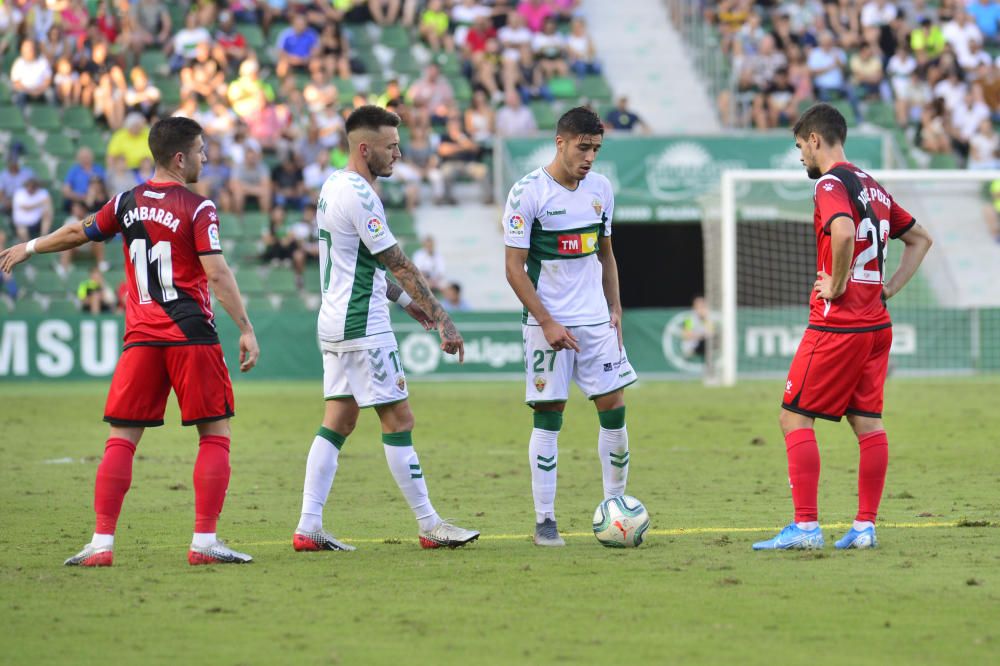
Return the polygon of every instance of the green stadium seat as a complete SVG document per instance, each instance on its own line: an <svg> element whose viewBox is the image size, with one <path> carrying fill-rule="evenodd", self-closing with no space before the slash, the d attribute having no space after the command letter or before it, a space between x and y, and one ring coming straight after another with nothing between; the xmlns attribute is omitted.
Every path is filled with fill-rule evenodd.
<svg viewBox="0 0 1000 666"><path fill-rule="evenodd" d="M139 64L151 79L156 79L158 88L158 83L163 75L167 73L168 69L168 59L163 49L153 49L143 51L139 59Z"/></svg>
<svg viewBox="0 0 1000 666"><path fill-rule="evenodd" d="M32 135L26 131L24 131L11 136L11 142L17 142L21 144L27 155L32 155L36 156L40 155L41 151L36 141Z"/></svg>
<svg viewBox="0 0 1000 666"><path fill-rule="evenodd" d="M468 80L461 76L454 76L449 78L453 88L455 100L463 107L468 105L472 98L472 90Z"/></svg>
<svg viewBox="0 0 1000 666"><path fill-rule="evenodd" d="M951 154L932 154L931 157L930 168L935 169L957 169L958 165L955 157Z"/></svg>
<svg viewBox="0 0 1000 666"><path fill-rule="evenodd" d="M350 100L356 93L356 88L353 81L351 79L339 78L335 78L330 82L337 88L339 101L343 104L349 104Z"/></svg>
<svg viewBox="0 0 1000 666"><path fill-rule="evenodd" d="M161 93L161 101L163 105L169 109L177 106L180 102L180 80L176 77L166 78L158 80L157 85Z"/></svg>
<svg viewBox="0 0 1000 666"><path fill-rule="evenodd" d="M553 77L548 82L549 89L553 96L559 99L570 99L579 96L575 79L568 77Z"/></svg>
<svg viewBox="0 0 1000 666"><path fill-rule="evenodd" d="M380 42L384 45L397 50L411 47L412 43L408 31L400 25L383 26L380 38Z"/></svg>
<svg viewBox="0 0 1000 666"><path fill-rule="evenodd" d="M542 101L535 101L530 103L530 108L534 116L537 125L540 130L546 130L555 129L558 120L552 107L548 102Z"/></svg>
<svg viewBox="0 0 1000 666"><path fill-rule="evenodd" d="M81 311L80 305L76 299L64 298L54 298L50 303L48 309L47 314L54 317L61 317L70 316L77 314Z"/></svg>
<svg viewBox="0 0 1000 666"><path fill-rule="evenodd" d="M42 180L47 182L53 180L53 175L51 169L45 161L37 157L28 156L23 161L24 165L32 169L36 175Z"/></svg>
<svg viewBox="0 0 1000 666"><path fill-rule="evenodd" d="M30 112L29 122L32 127L48 132L58 131L62 130L62 121L57 108L50 106L32 106Z"/></svg>
<svg viewBox="0 0 1000 666"><path fill-rule="evenodd" d="M20 316L42 315L46 313L46 307L40 302L32 298L26 298L16 302L14 309L14 314Z"/></svg>
<svg viewBox="0 0 1000 666"><path fill-rule="evenodd" d="M608 101L612 99L613 93L606 80L601 75L590 75L585 77L580 81L578 90L580 95L594 101Z"/></svg>
<svg viewBox="0 0 1000 666"><path fill-rule="evenodd" d="M87 146L97 155L105 155L107 151L107 146L110 140L110 137L101 132L93 131L81 135L78 140L78 146Z"/></svg>
<svg viewBox="0 0 1000 666"><path fill-rule="evenodd" d="M26 125L23 117L19 109L15 106L10 105L0 106L0 130L18 133L22 133L26 131Z"/></svg>
<svg viewBox="0 0 1000 666"><path fill-rule="evenodd" d="M259 211L251 212L247 211L244 215L242 222L242 236L246 239L251 239L255 241L260 238L269 225L268 214Z"/></svg>
<svg viewBox="0 0 1000 666"><path fill-rule="evenodd" d="M65 109L63 116L63 124L66 128L75 129L82 132L93 130L95 126L93 114L88 108L80 106L75 106Z"/></svg>
<svg viewBox="0 0 1000 666"><path fill-rule="evenodd" d="M268 292L275 294L292 294L296 293L295 278L293 271L288 268L279 267L270 271L265 282Z"/></svg>
<svg viewBox="0 0 1000 666"><path fill-rule="evenodd" d="M409 47L403 49L399 49L394 52L391 69L399 74L414 77L418 77L421 71L421 65L414 59Z"/></svg>
<svg viewBox="0 0 1000 666"><path fill-rule="evenodd" d="M460 62L454 53L441 52L434 55L432 59L439 67L441 72L448 76L461 75L462 71Z"/></svg>
<svg viewBox="0 0 1000 666"><path fill-rule="evenodd" d="M258 52L263 51L266 46L266 39L260 26L253 24L245 24L240 26L239 32L244 36L249 49Z"/></svg>
<svg viewBox="0 0 1000 666"><path fill-rule="evenodd" d="M73 142L68 139L65 134L58 132L50 132L47 136L44 145L44 151L49 154L60 159L58 166L62 165L63 161L73 158L77 149Z"/></svg>
<svg viewBox="0 0 1000 666"><path fill-rule="evenodd" d="M258 240L239 240L236 244L232 259L233 263L247 265L259 263L260 248Z"/></svg>
<svg viewBox="0 0 1000 666"><path fill-rule="evenodd" d="M260 274L254 266L246 266L237 273L236 278L238 284L241 292L248 294L261 294L266 291L264 282Z"/></svg>
<svg viewBox="0 0 1000 666"><path fill-rule="evenodd" d="M36 271L34 279L31 284L34 291L46 294L67 294L76 289L76 284L71 285L57 274L54 269L40 269Z"/></svg>
<svg viewBox="0 0 1000 666"><path fill-rule="evenodd" d="M865 119L870 122L880 127L891 129L896 127L895 111L892 104L884 102L874 102L870 104L865 112Z"/></svg>

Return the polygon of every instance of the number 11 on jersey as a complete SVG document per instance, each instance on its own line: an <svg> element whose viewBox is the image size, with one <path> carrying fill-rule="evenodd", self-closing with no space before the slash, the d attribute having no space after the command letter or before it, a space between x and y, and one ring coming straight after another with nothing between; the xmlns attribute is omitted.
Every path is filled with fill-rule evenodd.
<svg viewBox="0 0 1000 666"><path fill-rule="evenodd" d="M140 304L146 304L152 302L149 290L149 269L153 263L157 263L157 277L162 290L163 302L169 302L177 299L178 295L173 283L173 273L171 244L167 241L159 241L147 252L147 239L139 238L132 241L129 245L130 260L133 264Z"/></svg>

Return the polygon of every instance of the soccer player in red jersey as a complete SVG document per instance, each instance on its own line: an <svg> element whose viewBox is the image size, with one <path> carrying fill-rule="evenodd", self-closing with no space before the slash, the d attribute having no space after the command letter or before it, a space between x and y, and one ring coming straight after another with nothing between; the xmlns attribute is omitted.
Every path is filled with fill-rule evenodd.
<svg viewBox="0 0 1000 666"><path fill-rule="evenodd" d="M209 287L240 329L240 371L247 372L257 363L259 348L234 277L222 254L215 203L191 192L184 186L197 181L206 157L201 125L189 119L176 117L161 120L152 127L148 142L156 164L152 180L114 197L95 214L50 234L0 252L0 269L7 273L34 254L57 252L122 234L128 283L124 345L109 390L104 419L112 427L97 474L95 492L96 528L91 542L79 553L65 561L65 565L104 566L112 565L114 533L124 498L131 484L133 455L146 427L161 426L170 388L177 394L183 425L196 425L201 440L193 474L195 494L195 529L188 557L190 564L235 563L252 562L251 556L228 549L215 535L229 480L230 419L234 413L233 390L214 322Z"/></svg>
<svg viewBox="0 0 1000 666"><path fill-rule="evenodd" d="M814 227L817 244L817 277L811 294L809 324L790 367L779 421L784 434L795 519L774 538L753 544L754 550L820 548L825 544L818 520L817 499L820 459L813 425L816 418L839 421L845 414L858 439L860 451L858 478L858 511L852 528L835 544L838 549L876 547L874 524L884 485L888 458L888 442L882 421L883 393L892 338L891 320L885 303L910 281L933 242L928 233L875 179L846 160L844 146L848 130L843 116L829 104L814 104L792 128L808 176L816 181ZM901 239L903 248L899 266L886 282L884 271L888 239Z"/></svg>

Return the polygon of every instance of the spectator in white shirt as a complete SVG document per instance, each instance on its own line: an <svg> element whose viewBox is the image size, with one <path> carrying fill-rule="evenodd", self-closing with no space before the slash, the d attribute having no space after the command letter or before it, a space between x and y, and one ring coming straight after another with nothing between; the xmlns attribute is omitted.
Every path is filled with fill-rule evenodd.
<svg viewBox="0 0 1000 666"><path fill-rule="evenodd" d="M532 111L523 105L518 92L507 92L505 99L505 104L498 109L495 118L496 132L498 136L521 136L534 133L538 129Z"/></svg>
<svg viewBox="0 0 1000 666"><path fill-rule="evenodd" d="M948 71L947 76L934 85L933 92L935 98L941 98L944 102L945 107L949 112L962 102L967 90L967 86L961 79L957 68L953 66Z"/></svg>
<svg viewBox="0 0 1000 666"><path fill-rule="evenodd" d="M600 64L596 61L596 50L590 37L587 32L586 24L583 18L577 17L572 21L569 35L566 38L567 54L570 61L570 66L578 77L582 77L588 74L601 74Z"/></svg>
<svg viewBox="0 0 1000 666"><path fill-rule="evenodd" d="M983 41L983 36L977 25L968 15L964 8L959 7L956 11L952 20L944 24L942 31L947 42L952 46L959 63L968 62L970 55L970 43L974 41L981 45Z"/></svg>
<svg viewBox="0 0 1000 666"><path fill-rule="evenodd" d="M52 79L52 71L50 63L44 58L39 55L36 43L31 40L24 40L21 45L20 56L14 62L10 73L13 90L13 102L22 108L30 101L46 101L50 103L54 102L53 93L50 86Z"/></svg>
<svg viewBox="0 0 1000 666"><path fill-rule="evenodd" d="M212 45L212 36L206 28L198 25L198 17L197 12L191 10L186 17L184 27L176 33L166 49L171 58L170 62L171 72L177 72L188 62L194 59L196 50L199 44Z"/></svg>
<svg viewBox="0 0 1000 666"><path fill-rule="evenodd" d="M996 169L1000 163L998 159L998 151L1000 151L1000 138L993 127L992 121L987 118L980 121L980 125L970 139L969 144L970 151L967 169Z"/></svg>
<svg viewBox="0 0 1000 666"><path fill-rule="evenodd" d="M990 112L988 107L982 99L982 89L977 85L973 85L968 91L961 103L952 110L950 126L953 146L963 158L969 158L970 142L983 120L990 120Z"/></svg>
<svg viewBox="0 0 1000 666"><path fill-rule="evenodd" d="M557 24L555 19L551 17L545 20L542 31L534 35L532 42L532 49L536 60L542 72L543 76L547 79L553 76L567 76L569 71L566 55L565 38L557 32Z"/></svg>
<svg viewBox="0 0 1000 666"><path fill-rule="evenodd" d="M862 6L860 17L860 23L863 28L873 27L880 27L889 25L898 16L898 9L894 3L887 0L870 0Z"/></svg>
<svg viewBox="0 0 1000 666"><path fill-rule="evenodd" d="M329 150L322 149L317 152L315 160L306 166L303 170L303 178L305 186L313 198L318 198L318 195L328 177L333 174L335 170L330 163L330 155Z"/></svg>
<svg viewBox="0 0 1000 666"><path fill-rule="evenodd" d="M32 175L25 184L14 193L12 211L12 220L18 239L22 242L26 242L41 235L48 234L52 224L53 216L53 210L51 198L48 192L39 186L38 179Z"/></svg>
<svg viewBox="0 0 1000 666"><path fill-rule="evenodd" d="M412 259L413 263L421 272L433 290L438 291L445 285L445 264L443 258L436 250L434 238L430 236L425 236L422 241L422 246L414 252Z"/></svg>

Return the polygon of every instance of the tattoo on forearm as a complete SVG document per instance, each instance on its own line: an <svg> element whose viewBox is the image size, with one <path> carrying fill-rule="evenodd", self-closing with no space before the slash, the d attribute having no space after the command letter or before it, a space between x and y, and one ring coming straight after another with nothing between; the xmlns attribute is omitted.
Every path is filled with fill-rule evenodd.
<svg viewBox="0 0 1000 666"><path fill-rule="evenodd" d="M390 248L375 257L390 271L399 282L398 287L405 291L422 310L434 321L438 323L444 321L451 325L452 332L457 333L447 314L432 293L426 281L419 271L397 245Z"/></svg>

